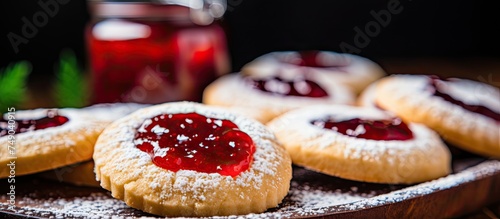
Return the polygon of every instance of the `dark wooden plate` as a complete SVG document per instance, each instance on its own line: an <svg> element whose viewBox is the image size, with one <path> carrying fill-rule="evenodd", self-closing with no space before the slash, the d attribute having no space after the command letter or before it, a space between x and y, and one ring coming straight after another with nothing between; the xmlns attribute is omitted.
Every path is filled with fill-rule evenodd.
<svg viewBox="0 0 500 219"><path fill-rule="evenodd" d="M454 156L453 167L454 173L441 179L414 185L395 185L366 183L351 181L329 176L298 167L294 167L294 173L289 194L277 208L270 209L265 213L259 214L243 215L244 218L307 218L311 217L372 218L390 217L395 218L446 218L459 216L469 213L487 205L500 201L500 161L494 160L489 160L475 156L460 156ZM0 180L0 215L16 218L36 217L47 218L104 218L114 216L133 217L157 217L126 206L122 201L112 198L108 191L98 188L76 186L60 182L52 181L33 175L29 176L16 177L15 190L16 202L15 206L10 206L8 193L10 185L6 179Z"/></svg>

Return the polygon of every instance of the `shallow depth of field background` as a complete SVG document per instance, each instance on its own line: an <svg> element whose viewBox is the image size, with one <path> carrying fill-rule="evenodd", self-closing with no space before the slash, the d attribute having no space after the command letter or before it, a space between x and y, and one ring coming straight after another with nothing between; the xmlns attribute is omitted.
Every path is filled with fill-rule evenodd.
<svg viewBox="0 0 500 219"><path fill-rule="evenodd" d="M233 71L237 71L241 66L259 55L276 50L304 50L315 49L341 51L340 44L344 42L353 45L356 35L355 28L365 29L366 25L377 21L372 14L388 9L388 1L332 0L302 1L228 0L228 9L221 23L226 28L229 48L232 60ZM377 61L387 58L416 57L432 57L459 58L477 57L500 60L500 35L496 33L500 23L499 16L494 14L492 2L475 1L429 0L394 0L389 4L398 4L401 8L400 13L392 14L390 22L373 33L365 47L359 50L359 54ZM49 19L46 25L38 29L36 35L29 39L28 43L19 45L19 52L15 53L7 37L9 31L20 35L23 24L22 17L30 19L41 9L37 1L22 0L16 1L11 0L0 3L0 68L5 67L8 63L19 60L27 60L33 63L33 71L30 76L30 84L52 76L54 67L62 48L71 48L76 52L79 62L83 68L87 68L87 63L83 33L85 25L89 22L90 17L85 1L65 0L69 3L61 5L57 14Z"/></svg>

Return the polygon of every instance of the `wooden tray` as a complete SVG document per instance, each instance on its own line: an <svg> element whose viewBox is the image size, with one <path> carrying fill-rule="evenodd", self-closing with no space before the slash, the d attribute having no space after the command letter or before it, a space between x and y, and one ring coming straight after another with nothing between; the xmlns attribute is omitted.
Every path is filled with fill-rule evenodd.
<svg viewBox="0 0 500 219"><path fill-rule="evenodd" d="M500 202L500 161L486 159L470 155L463 157L454 157L453 166L454 173L446 177L436 180L410 186L365 183L346 180L317 173L298 167L294 167L290 193L278 207L261 214L242 215L243 218L308 218L312 217L345 218L379 218L383 217L400 218L446 218L459 216L469 213L489 204ZM121 201L112 198L109 192L100 188L80 187L68 184L44 179L35 175L31 176L16 177L16 205L13 210L9 210L7 193L10 185L5 178L0 181L0 215L16 218L36 217L49 218L104 218L114 216L120 216L131 218L145 216L154 218L155 216L128 207Z"/></svg>

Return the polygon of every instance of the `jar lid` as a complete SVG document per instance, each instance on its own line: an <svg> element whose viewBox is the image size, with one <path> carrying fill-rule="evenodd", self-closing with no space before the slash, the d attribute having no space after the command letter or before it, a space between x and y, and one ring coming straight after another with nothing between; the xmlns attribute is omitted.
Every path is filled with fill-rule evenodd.
<svg viewBox="0 0 500 219"><path fill-rule="evenodd" d="M213 22L213 20L222 17L226 9L226 0L88 0L90 9L93 15L97 17L112 18L160 18L179 19L190 18L195 23L202 25L207 25Z"/></svg>

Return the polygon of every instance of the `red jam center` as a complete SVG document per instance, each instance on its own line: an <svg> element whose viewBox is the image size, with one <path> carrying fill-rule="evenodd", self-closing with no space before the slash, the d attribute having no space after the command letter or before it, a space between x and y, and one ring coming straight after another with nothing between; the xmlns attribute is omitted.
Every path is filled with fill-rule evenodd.
<svg viewBox="0 0 500 219"><path fill-rule="evenodd" d="M253 154L255 151L255 146L250 136L238 128L237 125L228 120L222 120L203 116L196 113L189 113L185 114L165 114L157 116L147 121L139 128L134 141L137 148L149 154L152 158L153 163L158 166L165 169L176 172L179 170L192 170L207 173L218 173L222 175L235 177L242 172L248 169L253 159Z"/></svg>
<svg viewBox="0 0 500 219"><path fill-rule="evenodd" d="M353 137L375 140L383 140L387 141L394 140L401 140L399 141L409 140L413 138L413 134L406 124L399 119L385 120L367 120L356 118L343 121L336 121L332 118L329 118L321 120L313 120L311 123L316 126L326 129L328 129Z"/></svg>
<svg viewBox="0 0 500 219"><path fill-rule="evenodd" d="M500 114L484 106L480 105L469 105L461 101L455 99L451 96L443 91L441 88L440 84L453 83L452 81L441 80L434 76L435 77L431 77L431 81L430 85L431 85L434 91L434 96L437 96L442 98L446 101L459 106L471 112L477 113L483 115L492 119L498 122L500 121Z"/></svg>
<svg viewBox="0 0 500 219"><path fill-rule="evenodd" d="M292 81L288 81L283 79L279 77L273 77L271 78L258 80L250 79L249 82L253 87L262 91L267 92L278 95L287 96L296 96L317 98L326 97L329 95L321 86L314 82L306 79L296 79Z"/></svg>
<svg viewBox="0 0 500 219"><path fill-rule="evenodd" d="M53 111L49 111L46 117L34 120L6 120L2 118L0 120L0 137L7 135L10 133L16 134L21 133L37 130L60 126L64 124L70 120L66 117L58 115Z"/></svg>

